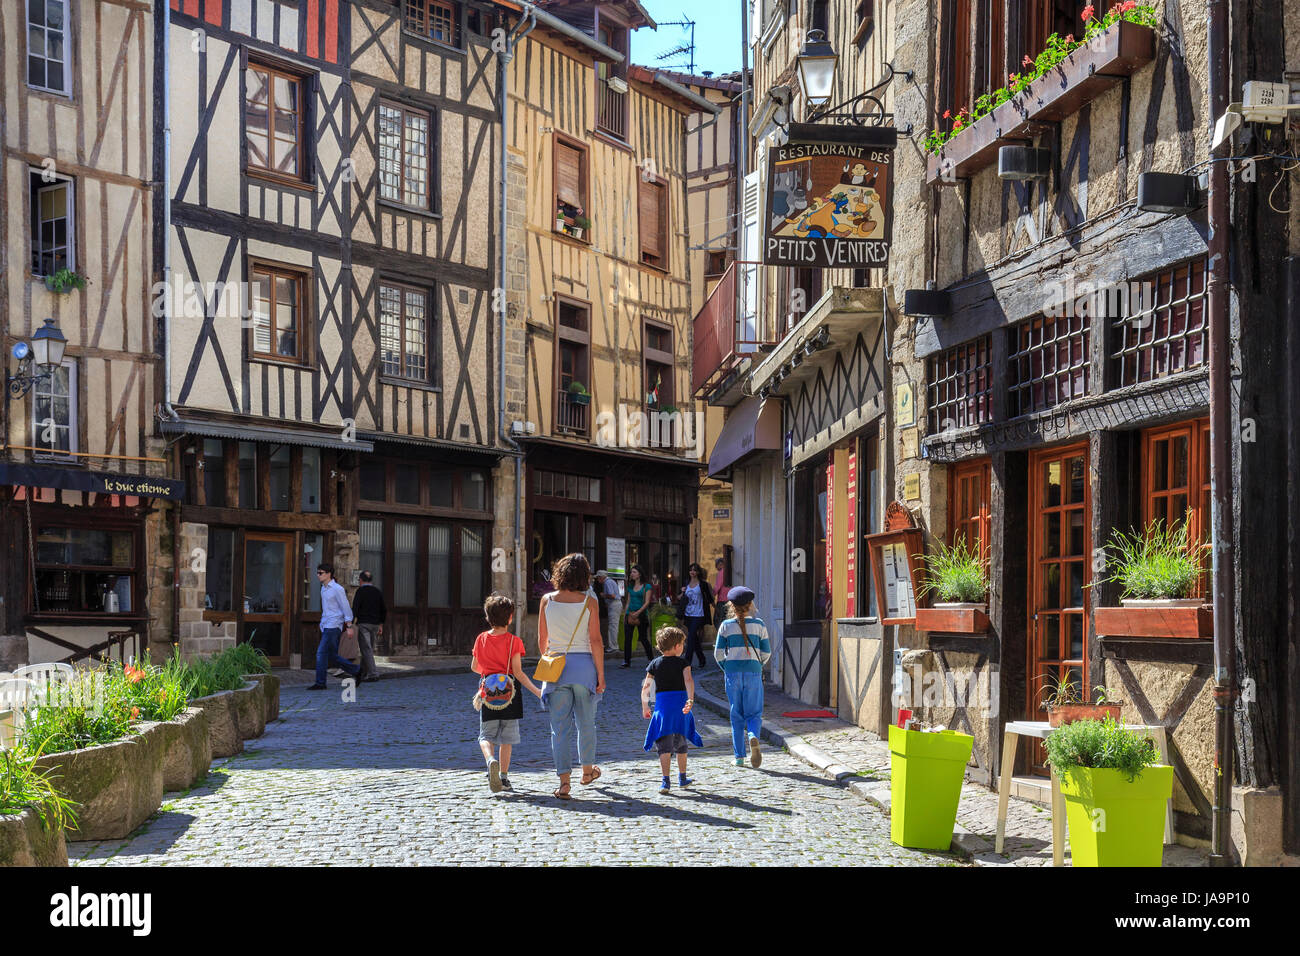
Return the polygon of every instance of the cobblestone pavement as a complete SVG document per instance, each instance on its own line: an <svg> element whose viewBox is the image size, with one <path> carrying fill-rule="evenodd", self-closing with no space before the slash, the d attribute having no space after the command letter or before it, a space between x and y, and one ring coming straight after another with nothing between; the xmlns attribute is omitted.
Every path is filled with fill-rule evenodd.
<svg viewBox="0 0 1300 956"><path fill-rule="evenodd" d="M697 785L660 797L657 758L641 750L645 728L638 706L639 666L623 670L609 667L609 689L598 716L600 781L584 789L575 773L572 802L557 802L546 717L528 694L521 744L510 769L515 793L491 795L476 743L477 718L469 703L477 678L469 674L412 677L362 685L357 703L344 704L337 680L322 694L290 686L282 692L281 719L236 757L216 762L210 777L187 793L165 795L163 809L125 841L69 844L73 865L563 864L961 865L955 856L903 849L888 841L888 817L784 752L767 748L761 770L733 766L726 721L704 709L696 713L706 748L692 752L689 770Z"/></svg>
<svg viewBox="0 0 1300 956"><path fill-rule="evenodd" d="M994 854L998 798L996 790L968 781L963 787L956 823L981 839L969 844L977 862L990 865L1052 866L1052 833L1050 809L1035 803L1013 798L1009 800L1004 854ZM787 733L797 735L847 769L857 772L856 781L887 795L886 785L890 777L889 744L867 730L837 718L801 719L783 717L784 713L817 709L777 691L770 684L765 687L765 720ZM1164 867L1208 866L1207 851L1180 845L1165 846ZM711 667L699 679L701 688L725 701L722 673ZM1069 864L1068 840L1064 860Z"/></svg>

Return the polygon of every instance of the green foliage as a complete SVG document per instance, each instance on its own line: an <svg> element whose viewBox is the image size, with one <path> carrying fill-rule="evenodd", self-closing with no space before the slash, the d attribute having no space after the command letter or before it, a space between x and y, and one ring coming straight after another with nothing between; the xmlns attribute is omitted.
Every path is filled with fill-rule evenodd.
<svg viewBox="0 0 1300 956"><path fill-rule="evenodd" d="M224 691L241 688L245 682L244 675L246 671L241 661L228 650L219 655L182 665L184 669L182 678L188 700L192 700Z"/></svg>
<svg viewBox="0 0 1300 956"><path fill-rule="evenodd" d="M51 699L38 701L26 709L19 743L25 749L42 753L63 752L114 742L130 733L134 722L139 719L139 709L123 696L121 688L104 672L82 671L68 684L58 685ZM96 694L95 683L102 683L102 694ZM102 706L95 708L96 699L102 700Z"/></svg>
<svg viewBox="0 0 1300 956"><path fill-rule="evenodd" d="M588 394L588 390L582 382L574 380L571 384L568 389L571 394L580 395L584 395Z"/></svg>
<svg viewBox="0 0 1300 956"><path fill-rule="evenodd" d="M591 221L587 216L580 215L575 218L574 223L577 227L586 230L591 228Z"/></svg>
<svg viewBox="0 0 1300 956"><path fill-rule="evenodd" d="M1087 702L1081 694L1082 686L1068 676L1060 676L1042 675L1045 681L1041 705L1041 709L1048 709L1071 705L1082 704ZM1099 685L1093 691L1096 705L1120 703L1114 691Z"/></svg>
<svg viewBox="0 0 1300 956"><path fill-rule="evenodd" d="M181 670L169 664L160 668L147 663L137 666L112 662L105 677L107 699L124 701L129 712L144 720L157 721L171 720L185 710L187 701Z"/></svg>
<svg viewBox="0 0 1300 956"><path fill-rule="evenodd" d="M242 669L241 674L269 674L272 668L266 656L257 648L249 643L241 643L224 652L223 655L229 655L234 662Z"/></svg>
<svg viewBox="0 0 1300 956"><path fill-rule="evenodd" d="M1125 730L1108 717L1105 721L1079 720L1056 729L1044 740L1049 762L1058 775L1076 768L1115 769L1124 772L1130 782L1144 769L1157 763L1158 753L1153 741L1137 733Z"/></svg>
<svg viewBox="0 0 1300 956"><path fill-rule="evenodd" d="M1184 598L1190 596L1195 589L1202 573L1202 547L1190 545L1188 527L1186 522L1167 528L1158 519L1143 533L1127 533L1116 531L1105 548L1107 567L1115 567L1114 573L1104 580L1122 585L1122 598L1151 599Z"/></svg>
<svg viewBox="0 0 1300 956"><path fill-rule="evenodd" d="M926 577L917 590L922 595L933 593L938 600L945 602L965 602L976 603L984 601L988 591L988 577L980 557L978 545L967 545L964 537L959 537L951 547L939 543L934 552L926 561Z"/></svg>
<svg viewBox="0 0 1300 956"><path fill-rule="evenodd" d="M1074 51L1121 20L1155 29L1159 27L1160 20L1153 4L1139 4L1134 0L1125 0L1100 17L1096 16L1091 5L1083 11L1084 31L1082 39L1076 39L1073 33L1063 38L1055 33L1048 37L1044 50L1035 58L1025 56L1022 62L1025 72L1008 74L1007 85L976 98L973 110L961 109L955 117L946 112L943 118L952 120L950 130L937 129L928 133L922 142L926 153L937 154L945 143L983 117L1027 88L1030 84L1056 67Z"/></svg>
<svg viewBox="0 0 1300 956"><path fill-rule="evenodd" d="M38 770L35 765L41 753L21 748L0 751L0 814L18 814L29 808L36 810L46 831L76 823L76 803L58 792L53 783L51 772Z"/></svg>
<svg viewBox="0 0 1300 956"><path fill-rule="evenodd" d="M87 279L79 273L64 267L53 273L44 277L46 285L51 291L61 293L73 287L83 291L86 287Z"/></svg>

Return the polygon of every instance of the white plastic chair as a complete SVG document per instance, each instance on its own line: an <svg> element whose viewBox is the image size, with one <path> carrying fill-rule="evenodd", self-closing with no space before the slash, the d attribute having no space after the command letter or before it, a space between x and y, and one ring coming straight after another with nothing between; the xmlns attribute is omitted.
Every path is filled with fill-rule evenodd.
<svg viewBox="0 0 1300 956"><path fill-rule="evenodd" d="M21 730L23 713L33 695L35 688L27 679L20 677L11 677L0 682L0 749L9 749L13 747Z"/></svg>
<svg viewBox="0 0 1300 956"><path fill-rule="evenodd" d="M14 676L28 680L33 685L34 691L32 702L41 703L56 699L57 695L56 690L62 685L70 685L76 680L76 671L70 664L59 662L46 662L23 666L17 669Z"/></svg>

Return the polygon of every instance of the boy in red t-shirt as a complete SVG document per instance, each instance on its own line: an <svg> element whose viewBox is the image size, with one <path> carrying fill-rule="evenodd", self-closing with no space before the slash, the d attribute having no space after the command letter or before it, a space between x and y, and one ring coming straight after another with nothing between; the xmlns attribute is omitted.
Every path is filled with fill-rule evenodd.
<svg viewBox="0 0 1300 956"><path fill-rule="evenodd" d="M490 630L478 634L473 647L471 669L481 675L509 674L514 680L514 697L503 709L495 710L485 705L480 707L480 729L478 738L483 757L487 762L490 789L494 792L513 789L507 777L513 745L520 742L519 722L523 714L520 682L539 698L540 690L522 669L522 657L526 649L521 639L509 631L513 618L514 604L508 597L494 594L485 600L484 611ZM494 745L499 747L499 758L494 756Z"/></svg>

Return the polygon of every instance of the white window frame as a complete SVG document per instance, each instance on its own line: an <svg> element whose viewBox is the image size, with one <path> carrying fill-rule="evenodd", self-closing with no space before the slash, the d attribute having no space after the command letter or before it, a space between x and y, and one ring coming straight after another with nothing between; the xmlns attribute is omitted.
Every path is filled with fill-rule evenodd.
<svg viewBox="0 0 1300 956"><path fill-rule="evenodd" d="M34 453L37 459L71 461L78 460L76 453L80 451L78 423L79 419L78 367L75 359L66 357L60 365L68 370L68 452L44 448L40 438L42 422L37 419L38 393L43 390L53 398L49 379L39 381L33 386L31 403L32 447L43 449ZM56 427L64 427L55 422Z"/></svg>
<svg viewBox="0 0 1300 956"><path fill-rule="evenodd" d="M39 25L31 23L29 11L24 12L25 28L25 54L22 66L24 80L29 89L36 90L72 99L72 81L70 55L71 51L71 41L69 31L71 12L70 0L58 0L63 7L64 17L62 33L63 39L63 60L62 60L64 87L61 91L48 86L32 84L30 80L29 63L33 54L26 42L32 27L36 26L41 29L48 41L49 28L43 23ZM45 54L39 54L46 64L46 76L48 81L49 64L54 61ZM48 4L51 0L41 0L44 9L48 14ZM28 5L24 1L24 9Z"/></svg>
<svg viewBox="0 0 1300 956"><path fill-rule="evenodd" d="M67 191L67 245L66 268L76 272L76 181L73 177L57 174L51 182L44 182L44 172L41 168L29 167L29 174L42 177L41 185L31 192L29 199L33 206L33 218L36 224L36 234L30 236L32 247L32 254L29 259L29 264L33 277L39 278L46 274L36 271L37 250L40 239L39 233L41 224L39 207L40 197L44 190L66 183Z"/></svg>

